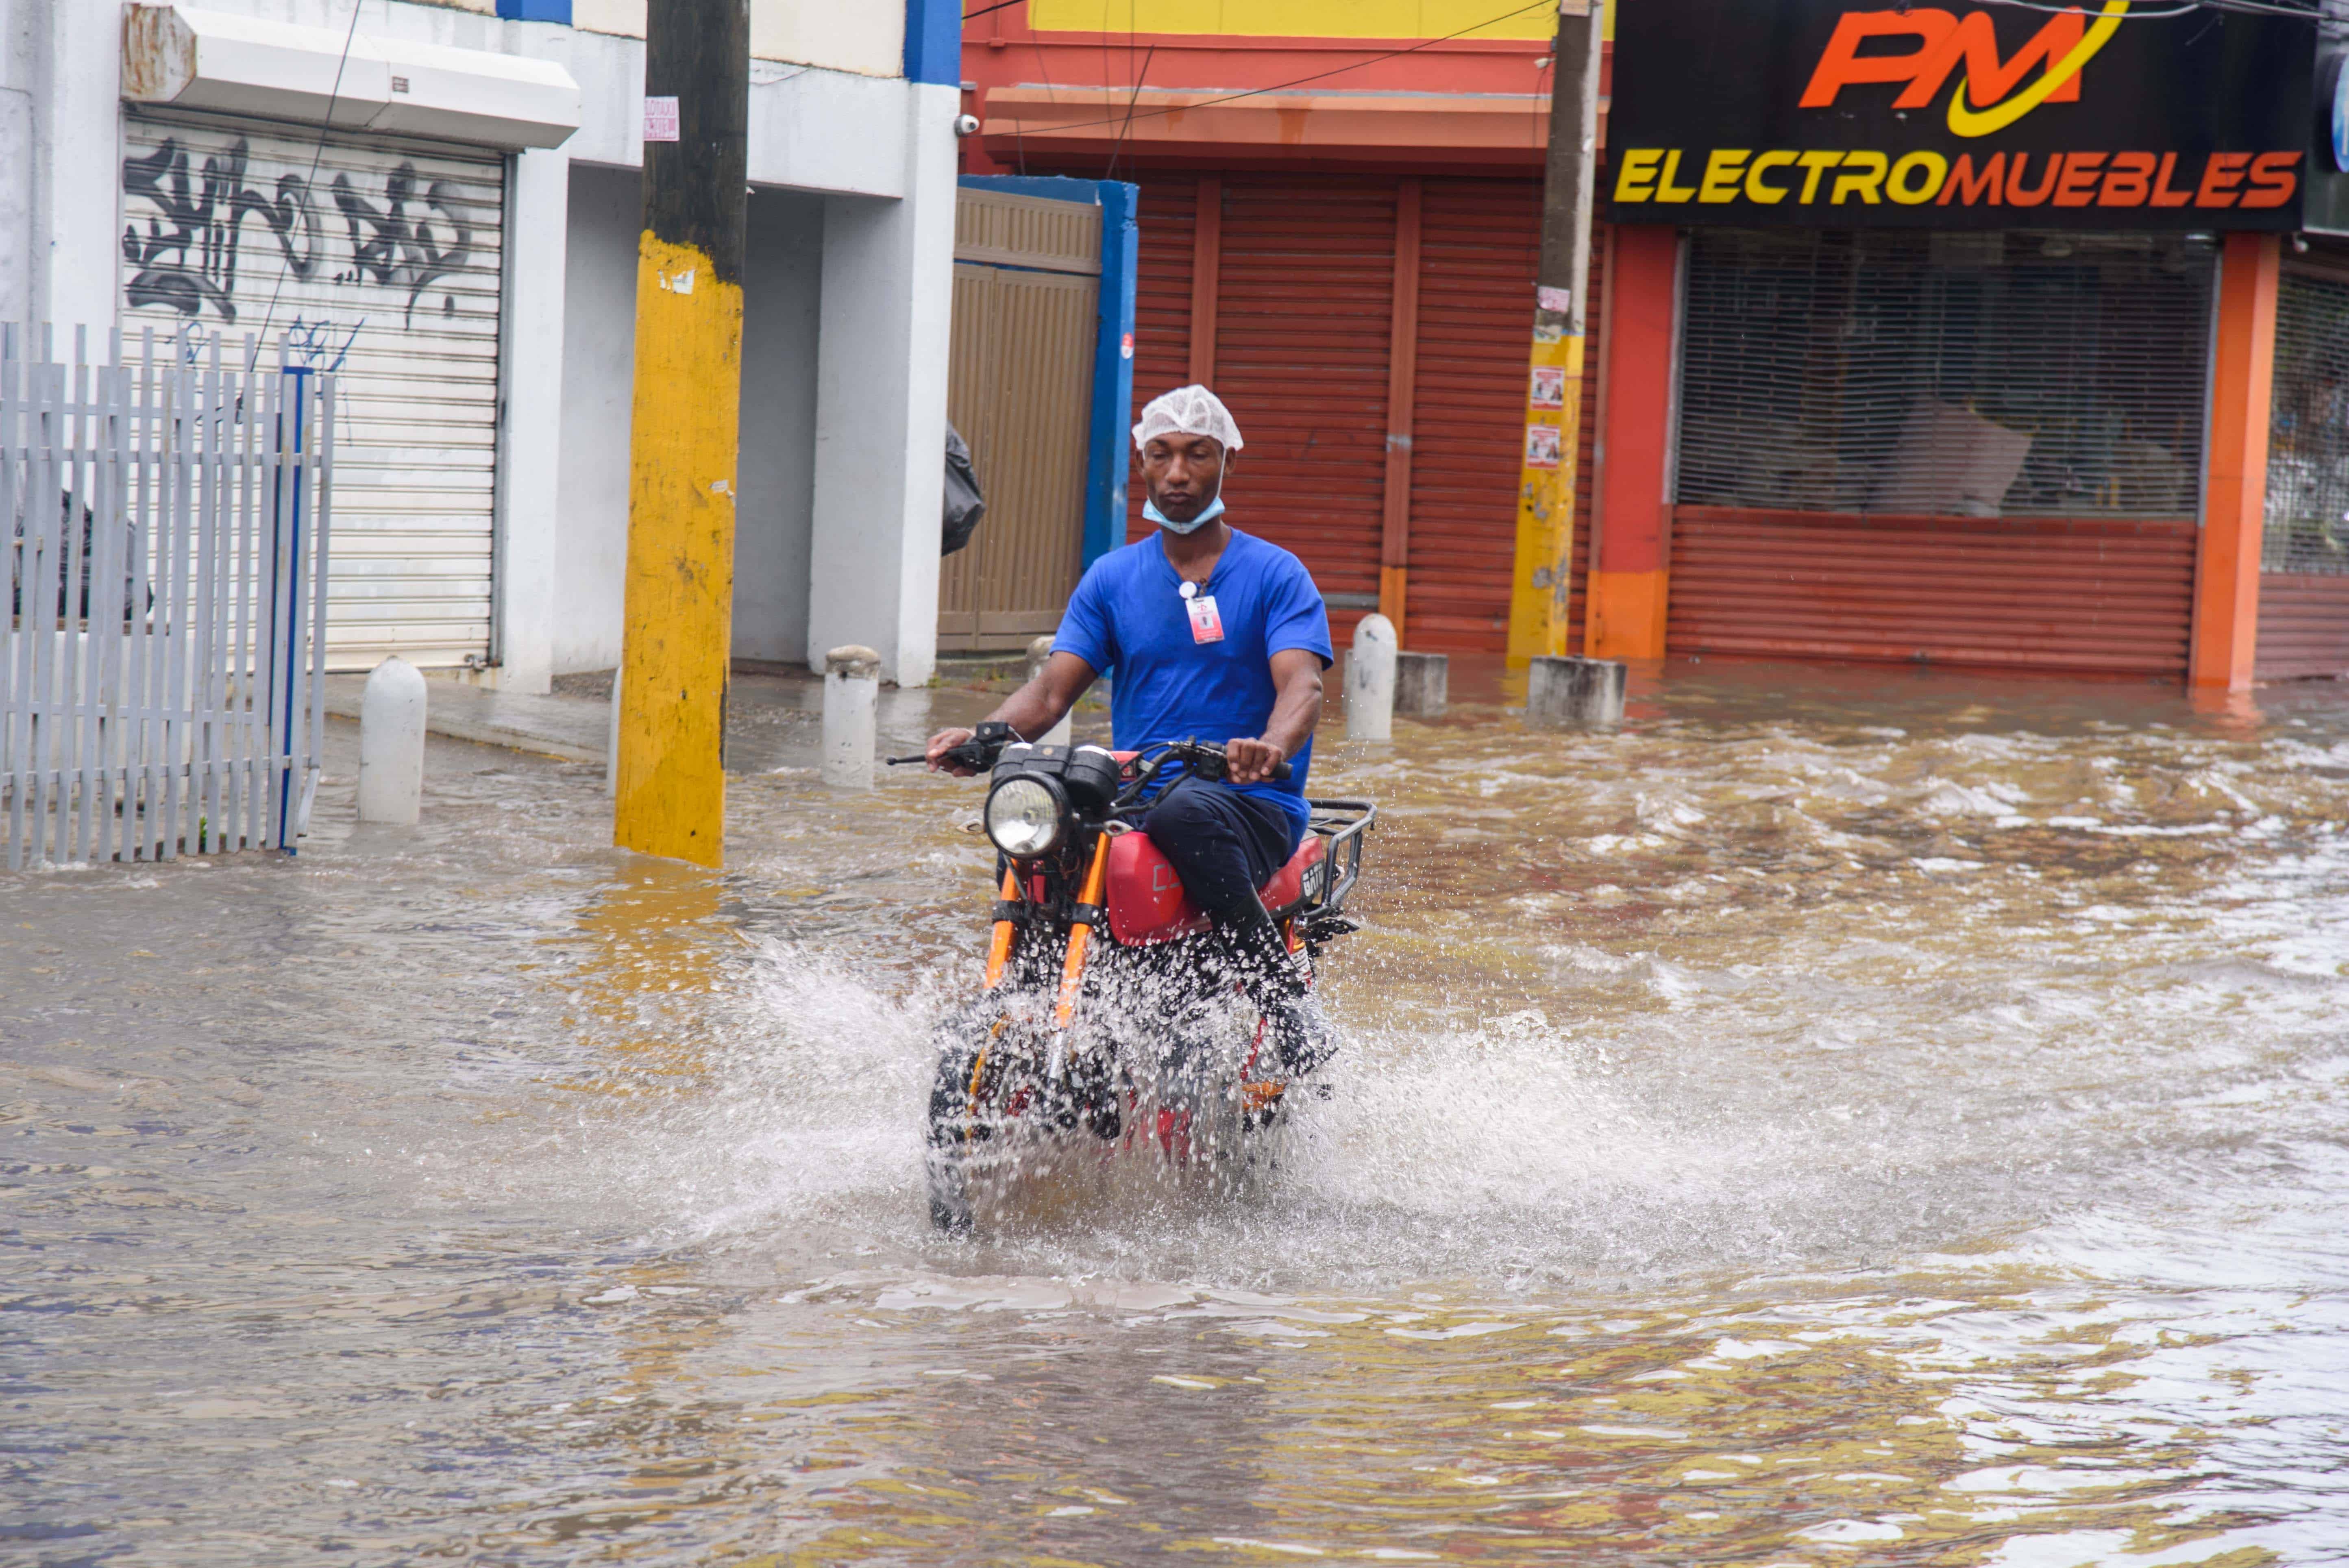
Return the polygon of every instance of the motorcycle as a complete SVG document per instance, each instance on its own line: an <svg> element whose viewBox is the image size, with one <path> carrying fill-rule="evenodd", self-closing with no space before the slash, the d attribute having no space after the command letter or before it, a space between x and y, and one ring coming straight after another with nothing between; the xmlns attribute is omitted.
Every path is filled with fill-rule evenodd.
<svg viewBox="0 0 2349 1568"><path fill-rule="evenodd" d="M937 1066L928 1105L926 1169L930 1220L942 1233L970 1234L981 1211L1010 1200L1024 1184L1102 1155L1155 1153L1163 1169L1202 1175L1225 1189L1270 1165L1269 1136L1288 1122L1299 1085L1287 1081L1266 1045L1267 1022L1249 1001L1208 921L1188 900L1174 869L1141 827L1154 787L1173 770L1207 783L1227 776L1224 747L1195 740L1154 744L1138 753L1025 743L992 722L947 755L957 766L992 774L981 823L998 852L993 929L980 993L944 1015L936 1028ZM1308 980L1326 945L1360 928L1344 908L1360 877L1362 844L1378 814L1366 800L1310 799L1310 831L1259 895Z"/></svg>

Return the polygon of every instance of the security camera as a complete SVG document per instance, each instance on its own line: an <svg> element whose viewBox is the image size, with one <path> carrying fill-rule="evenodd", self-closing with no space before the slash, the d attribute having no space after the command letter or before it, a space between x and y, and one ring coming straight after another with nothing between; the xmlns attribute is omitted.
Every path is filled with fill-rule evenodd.
<svg viewBox="0 0 2349 1568"><path fill-rule="evenodd" d="M957 116L953 125L954 131L958 138L965 138L977 134L980 128L980 122L977 117L967 113Z"/></svg>

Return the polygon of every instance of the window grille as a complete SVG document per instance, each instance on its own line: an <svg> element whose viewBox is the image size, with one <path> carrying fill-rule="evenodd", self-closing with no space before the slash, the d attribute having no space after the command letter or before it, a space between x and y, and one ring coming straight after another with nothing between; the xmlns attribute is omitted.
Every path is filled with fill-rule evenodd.
<svg viewBox="0 0 2349 1568"><path fill-rule="evenodd" d="M1696 230L1692 234L1686 285L1675 497L1682 504L1774 510L1917 515L2191 517L2198 512L2215 243L2201 235Z"/></svg>
<svg viewBox="0 0 2349 1568"><path fill-rule="evenodd" d="M2261 566L2267 572L2349 576L2349 282L2292 271L2282 279L2278 309Z"/></svg>

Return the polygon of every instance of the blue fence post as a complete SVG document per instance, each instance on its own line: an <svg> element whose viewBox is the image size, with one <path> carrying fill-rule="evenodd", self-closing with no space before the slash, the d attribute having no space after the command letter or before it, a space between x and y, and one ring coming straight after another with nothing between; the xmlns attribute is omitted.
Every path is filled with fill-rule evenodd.
<svg viewBox="0 0 2349 1568"><path fill-rule="evenodd" d="M1086 509L1082 558L1085 566L1123 544L1125 529L1128 429L1133 400L1133 363L1138 261L1138 184L1106 180L1097 184L1102 210L1099 330L1095 356L1086 489Z"/></svg>
<svg viewBox="0 0 2349 1568"><path fill-rule="evenodd" d="M299 722L300 656L305 640L302 564L306 483L307 425L311 368L280 364L285 390L281 407L280 453L289 449L294 456L290 486L281 466L279 493L289 513L287 534L290 559L282 574L286 611L277 621L285 649L280 702L282 722L275 748L285 763L279 771L274 846L291 856L298 853L291 828L293 767L295 727ZM290 431L283 430L287 402L291 405ZM272 594L278 592L278 583L272 583Z"/></svg>

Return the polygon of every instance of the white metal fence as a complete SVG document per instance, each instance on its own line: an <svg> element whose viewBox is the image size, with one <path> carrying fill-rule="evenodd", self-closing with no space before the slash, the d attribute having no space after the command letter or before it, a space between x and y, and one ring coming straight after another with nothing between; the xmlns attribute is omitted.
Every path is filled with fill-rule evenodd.
<svg viewBox="0 0 2349 1568"><path fill-rule="evenodd" d="M259 369L251 338L225 367L216 337L201 363L144 334L130 358L115 333L105 362L91 363L79 330L71 365L56 359L49 336L0 327L0 517L8 524L9 618L0 642L0 828L7 866L95 859L167 859L182 853L292 845L307 820L320 750L335 379L286 362Z"/></svg>

